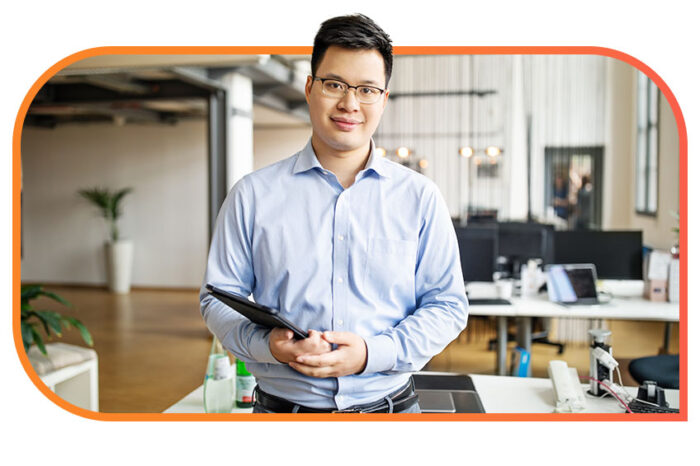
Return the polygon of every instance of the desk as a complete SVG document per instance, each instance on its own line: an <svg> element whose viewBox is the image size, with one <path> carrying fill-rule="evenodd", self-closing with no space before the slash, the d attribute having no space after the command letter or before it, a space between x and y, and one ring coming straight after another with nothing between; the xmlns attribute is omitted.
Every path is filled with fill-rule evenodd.
<svg viewBox="0 0 700 466"><path fill-rule="evenodd" d="M470 375L487 413L552 413L554 408L554 395L551 380L546 378L528 378L488 375L475 375ZM164 413L203 413L203 387L201 386L164 411ZM587 396L586 401L587 409L583 412L594 413L621 413L625 411L611 395L602 398ZM672 408L679 408L679 391L669 389L665 391L666 398ZM233 413L252 413L252 408L234 409ZM626 387L631 394L636 394L636 388ZM588 389L588 384L584 384L584 391Z"/></svg>
<svg viewBox="0 0 700 466"><path fill-rule="evenodd" d="M551 380L547 378L529 378L489 375L471 375L474 385L482 400L486 413L552 413L554 408L554 394ZM591 413L621 413L626 412L612 396L602 398L586 395L586 409L582 412ZM670 407L678 409L679 405L679 390L666 389L665 395ZM630 394L636 395L637 387L625 387ZM583 384L585 393L588 389L590 384Z"/></svg>
<svg viewBox="0 0 700 466"><path fill-rule="evenodd" d="M518 344L527 351L531 352L531 331L532 317L561 317L595 319L644 320L675 322L679 320L679 303L659 302L653 302L640 298L614 298L607 304L565 306L550 302L545 294L530 298L523 298L517 297L511 298L512 305L476 305L468 307L471 315L494 316L498 317L497 373L501 375L506 375L507 327L507 317L517 317L518 331Z"/></svg>

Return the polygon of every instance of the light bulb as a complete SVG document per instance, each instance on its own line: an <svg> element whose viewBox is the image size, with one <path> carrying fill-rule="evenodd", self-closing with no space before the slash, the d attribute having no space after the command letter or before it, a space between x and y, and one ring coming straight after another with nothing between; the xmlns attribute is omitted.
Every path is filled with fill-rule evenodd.
<svg viewBox="0 0 700 466"><path fill-rule="evenodd" d="M470 157L473 155L474 151L471 147L467 146L463 147L462 146L459 150L459 154L463 157L469 158Z"/></svg>
<svg viewBox="0 0 700 466"><path fill-rule="evenodd" d="M501 153L501 149L495 146L488 146L485 150L485 152L488 156L493 157L497 156Z"/></svg>
<svg viewBox="0 0 700 466"><path fill-rule="evenodd" d="M410 154L410 150L406 147L399 147L396 151L397 155L401 158L407 158Z"/></svg>

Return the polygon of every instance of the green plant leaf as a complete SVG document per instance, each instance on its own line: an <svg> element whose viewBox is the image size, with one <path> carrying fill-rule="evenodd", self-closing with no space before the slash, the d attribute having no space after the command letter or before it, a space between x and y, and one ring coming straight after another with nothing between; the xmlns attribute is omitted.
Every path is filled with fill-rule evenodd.
<svg viewBox="0 0 700 466"><path fill-rule="evenodd" d="M70 317L64 317L63 319L69 322L73 326L79 330L82 338L88 346L93 346L93 340L91 335L85 326L78 320L74 318Z"/></svg>
<svg viewBox="0 0 700 466"><path fill-rule="evenodd" d="M44 324L47 335L50 335L47 327L45 326L48 325L55 332L57 336L62 337L62 330L61 323L62 319L61 315L57 312L49 311L35 311Z"/></svg>
<svg viewBox="0 0 700 466"><path fill-rule="evenodd" d="M120 202L124 196L132 191L132 188L128 187L115 192L112 198L112 216L114 220L118 219L121 214L120 206Z"/></svg>
<svg viewBox="0 0 700 466"><path fill-rule="evenodd" d="M26 302L39 296L42 290L42 285L23 285L21 288L21 298L22 302Z"/></svg>
<svg viewBox="0 0 700 466"><path fill-rule="evenodd" d="M50 332L49 328L48 321L44 319L45 318L38 313L43 311L36 311L32 310L27 313L26 316L25 320L27 320L31 318L32 317L36 317L36 318L42 325L47 336L50 336ZM29 323L32 325L37 325L33 322Z"/></svg>
<svg viewBox="0 0 700 466"><path fill-rule="evenodd" d="M22 321L21 324L21 331L24 348L26 353L33 343L34 343L34 339L32 331L32 324Z"/></svg>
<svg viewBox="0 0 700 466"><path fill-rule="evenodd" d="M91 202L100 209L103 217L109 220L110 210L110 195L108 190L103 188L91 188L89 189L82 189L78 191L78 194L87 200Z"/></svg>
<svg viewBox="0 0 700 466"><path fill-rule="evenodd" d="M42 353L42 354L47 355L46 349L44 345L43 339L36 329L32 326L30 327L34 342Z"/></svg>
<svg viewBox="0 0 700 466"><path fill-rule="evenodd" d="M50 298L68 307L72 307L71 303L66 300L60 296L52 292L46 291L42 291L41 294L42 295Z"/></svg>

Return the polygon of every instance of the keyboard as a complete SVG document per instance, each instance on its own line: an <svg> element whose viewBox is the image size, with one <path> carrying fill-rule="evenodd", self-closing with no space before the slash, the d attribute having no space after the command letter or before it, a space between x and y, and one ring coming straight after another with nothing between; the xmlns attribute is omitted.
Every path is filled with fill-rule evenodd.
<svg viewBox="0 0 700 466"><path fill-rule="evenodd" d="M513 304L508 300L506 299L494 298L468 298L469 304L472 305L509 305Z"/></svg>
<svg viewBox="0 0 700 466"><path fill-rule="evenodd" d="M645 403L637 400L634 400L628 404L630 410L634 413L679 413L680 410L652 404Z"/></svg>

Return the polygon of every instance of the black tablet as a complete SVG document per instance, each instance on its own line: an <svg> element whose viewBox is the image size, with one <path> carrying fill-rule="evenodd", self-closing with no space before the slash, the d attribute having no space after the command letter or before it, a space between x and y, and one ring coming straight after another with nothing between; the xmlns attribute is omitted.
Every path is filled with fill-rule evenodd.
<svg viewBox="0 0 700 466"><path fill-rule="evenodd" d="M308 338L308 334L280 315L279 311L250 301L243 297L228 292L215 287L207 283L206 287L209 291L211 295L218 299L253 322L262 326L270 328L279 327L286 328L293 331L295 339L303 339Z"/></svg>

